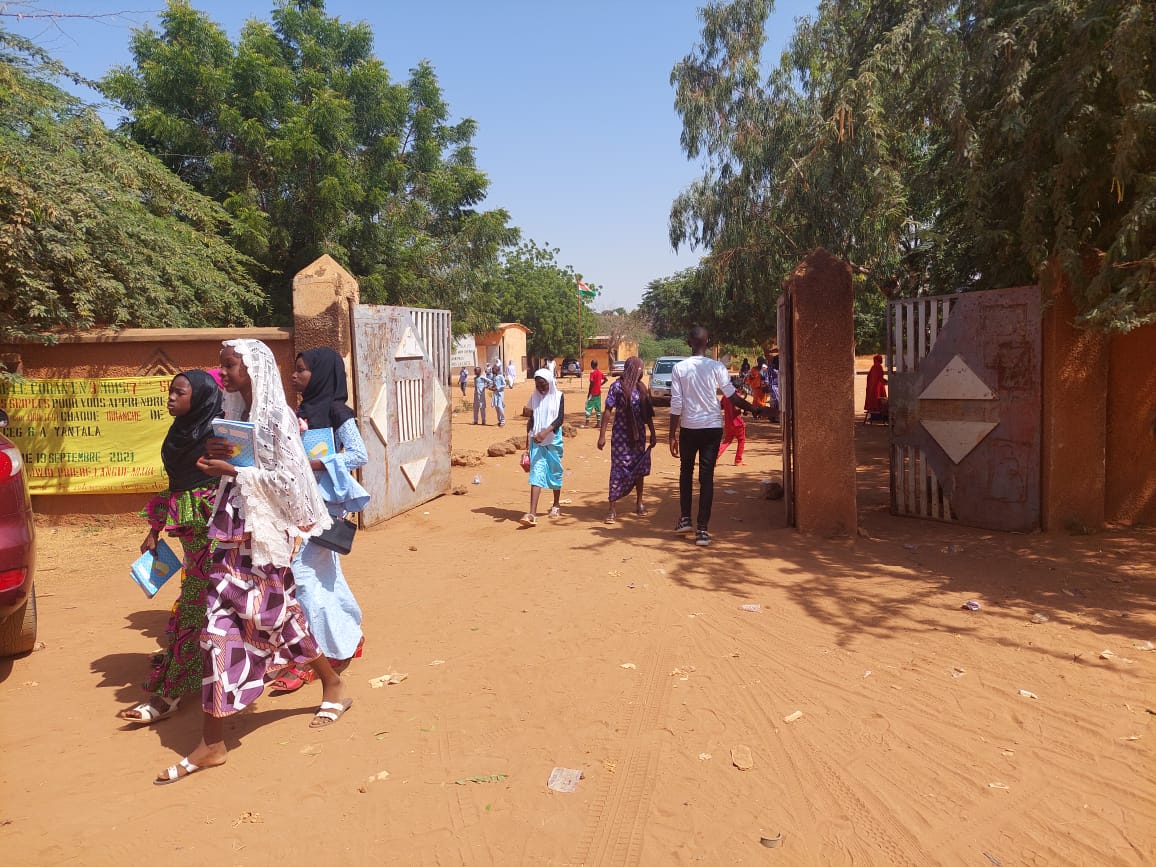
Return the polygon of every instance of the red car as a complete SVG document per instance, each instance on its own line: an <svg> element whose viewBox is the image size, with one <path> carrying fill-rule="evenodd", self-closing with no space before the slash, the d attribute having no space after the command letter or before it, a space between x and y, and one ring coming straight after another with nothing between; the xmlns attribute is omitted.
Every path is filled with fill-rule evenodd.
<svg viewBox="0 0 1156 867"><path fill-rule="evenodd" d="M8 438L0 434L0 656L11 656L32 651L36 638L36 603L33 583L35 562L35 531L30 498L25 479L24 464L20 451ZM8 425L8 416L0 409L0 430Z"/></svg>

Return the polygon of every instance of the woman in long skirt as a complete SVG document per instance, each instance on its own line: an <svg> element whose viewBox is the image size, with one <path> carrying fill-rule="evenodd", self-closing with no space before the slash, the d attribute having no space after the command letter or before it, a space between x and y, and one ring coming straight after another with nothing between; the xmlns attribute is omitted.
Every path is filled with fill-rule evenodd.
<svg viewBox="0 0 1156 867"><path fill-rule="evenodd" d="M611 468L609 482L609 510L605 523L614 523L616 519L615 502L634 490L636 494L636 515L643 516L647 512L643 501L644 479L651 471L651 452L656 443L653 406L648 389L641 379L643 367L640 357L631 357L626 361L623 376L612 384L608 392L597 445L601 451L605 448L607 423L613 412L613 424L611 438ZM649 428L649 443L645 435Z"/></svg>

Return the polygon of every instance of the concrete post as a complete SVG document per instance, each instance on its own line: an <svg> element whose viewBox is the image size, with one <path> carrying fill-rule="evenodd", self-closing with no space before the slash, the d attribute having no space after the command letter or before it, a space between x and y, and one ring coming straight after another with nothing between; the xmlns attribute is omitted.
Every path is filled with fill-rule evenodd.
<svg viewBox="0 0 1156 867"><path fill-rule="evenodd" d="M355 395L352 353L351 310L353 305L359 302L359 287L357 281L329 255L323 255L297 273L293 280L294 349L295 354L314 348L329 347L335 349L345 362L351 400Z"/></svg>
<svg viewBox="0 0 1156 867"><path fill-rule="evenodd" d="M791 370L794 418L793 458L794 462L795 525L799 531L824 536L855 536L857 532L856 461L854 437L854 338L852 281L849 265L820 248L807 257L787 280L786 291L791 292L792 326Z"/></svg>

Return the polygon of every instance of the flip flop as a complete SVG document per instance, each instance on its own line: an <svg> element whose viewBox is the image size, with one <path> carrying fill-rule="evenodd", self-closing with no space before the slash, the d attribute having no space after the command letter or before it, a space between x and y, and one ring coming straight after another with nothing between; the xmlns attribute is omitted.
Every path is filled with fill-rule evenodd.
<svg viewBox="0 0 1156 867"><path fill-rule="evenodd" d="M610 525L614 524L617 522L615 513L611 513L604 519L604 523Z"/></svg>
<svg viewBox="0 0 1156 867"><path fill-rule="evenodd" d="M519 521L519 524L524 527L533 527L537 525L536 515L525 514Z"/></svg>
<svg viewBox="0 0 1156 867"><path fill-rule="evenodd" d="M118 718L126 722L137 725L149 725L169 717L177 712L179 705L179 698L171 699L158 695L156 697L167 704L167 710L160 711L149 702L142 702L131 708L123 710L118 713ZM140 717L130 717L123 715L134 711L138 713Z"/></svg>
<svg viewBox="0 0 1156 867"><path fill-rule="evenodd" d="M560 517L560 509L557 505L550 508L548 515L551 518L555 518Z"/></svg>
<svg viewBox="0 0 1156 867"><path fill-rule="evenodd" d="M181 759L178 763L165 769L163 778L154 779L154 785L166 785L181 781L200 771L220 766L216 765L199 766L192 763L186 757ZM183 769L184 773L180 773Z"/></svg>
<svg viewBox="0 0 1156 867"><path fill-rule="evenodd" d="M354 701L350 696L339 702L323 701L310 724L310 728L321 728L330 726L340 719L351 706Z"/></svg>

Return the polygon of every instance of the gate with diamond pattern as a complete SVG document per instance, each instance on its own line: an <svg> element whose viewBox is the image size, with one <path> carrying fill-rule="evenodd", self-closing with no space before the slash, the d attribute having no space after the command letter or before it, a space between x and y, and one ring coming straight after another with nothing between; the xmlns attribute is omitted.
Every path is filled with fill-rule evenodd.
<svg viewBox="0 0 1156 867"><path fill-rule="evenodd" d="M1041 331L1040 289L1034 286L891 301L888 305L889 383L891 439L891 500L893 513L961 523L966 525L1004 531L1028 531L1040 527Z"/></svg>
<svg viewBox="0 0 1156 867"><path fill-rule="evenodd" d="M448 389L451 342L450 311L354 304L351 310L356 401L359 423L370 459L362 471L362 483L373 499L361 514L362 526L372 526L450 491L451 429Z"/></svg>

